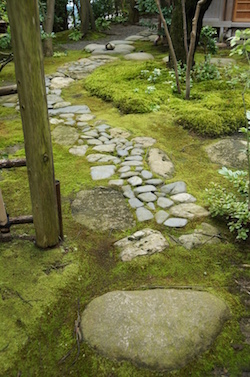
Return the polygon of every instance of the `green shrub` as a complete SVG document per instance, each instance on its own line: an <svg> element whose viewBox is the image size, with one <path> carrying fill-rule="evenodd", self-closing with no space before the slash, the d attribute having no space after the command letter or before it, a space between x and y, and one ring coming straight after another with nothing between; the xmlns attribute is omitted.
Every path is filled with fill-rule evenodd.
<svg viewBox="0 0 250 377"><path fill-rule="evenodd" d="M82 39L83 35L83 33L78 29L72 29L72 31L68 36L69 39L74 41L78 41Z"/></svg>

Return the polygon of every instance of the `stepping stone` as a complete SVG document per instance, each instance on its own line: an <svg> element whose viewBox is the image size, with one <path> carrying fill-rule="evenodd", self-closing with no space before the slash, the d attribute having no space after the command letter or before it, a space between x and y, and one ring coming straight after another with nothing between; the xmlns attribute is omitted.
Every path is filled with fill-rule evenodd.
<svg viewBox="0 0 250 377"><path fill-rule="evenodd" d="M136 257L146 255L150 255L164 251L164 250L170 246L162 234L158 231L147 228L144 229L136 232L132 235L124 238L116 242L115 242L114 246L123 249L119 257L124 261L130 261Z"/></svg>
<svg viewBox="0 0 250 377"><path fill-rule="evenodd" d="M154 56L152 54L148 53L140 52L136 52L138 53L131 53L124 56L124 59L127 60L141 61L154 60Z"/></svg>
<svg viewBox="0 0 250 377"><path fill-rule="evenodd" d="M88 139L87 142L88 145L103 145L103 144L100 140L96 139Z"/></svg>
<svg viewBox="0 0 250 377"><path fill-rule="evenodd" d="M155 186L151 185L144 185L146 186L141 186L134 189L134 191L136 195L139 194L149 192L153 192L157 190Z"/></svg>
<svg viewBox="0 0 250 377"><path fill-rule="evenodd" d="M144 150L139 148L135 148L133 149L132 149L130 154L132 155L130 156L136 155L140 155L144 153Z"/></svg>
<svg viewBox="0 0 250 377"><path fill-rule="evenodd" d="M78 132L73 128L70 128L66 126L63 126L59 125L51 132L52 136L54 139L55 143L67 146L72 145L78 140L79 136Z"/></svg>
<svg viewBox="0 0 250 377"><path fill-rule="evenodd" d="M91 167L91 176L93 180L98 180L105 179L109 178L115 174L116 167L113 165L105 165L103 166L99 166Z"/></svg>
<svg viewBox="0 0 250 377"><path fill-rule="evenodd" d="M120 173L122 173L130 171L130 167L129 166L125 166L121 168L117 171Z"/></svg>
<svg viewBox="0 0 250 377"><path fill-rule="evenodd" d="M117 149L117 153L119 157L120 156L123 157L128 156L129 152L127 150L123 149Z"/></svg>
<svg viewBox="0 0 250 377"><path fill-rule="evenodd" d="M131 133L130 132L117 127L113 128L111 128L110 131L109 131L112 138L118 137L125 138L125 139L129 137L130 137Z"/></svg>
<svg viewBox="0 0 250 377"><path fill-rule="evenodd" d="M94 119L96 117L92 114L83 114L77 117L77 119L78 121L83 122L87 122Z"/></svg>
<svg viewBox="0 0 250 377"><path fill-rule="evenodd" d="M151 184L156 186L161 184L164 182L160 179L156 179L157 178L153 179L149 179L144 182L148 184L152 185Z"/></svg>
<svg viewBox="0 0 250 377"><path fill-rule="evenodd" d="M168 194L172 195L181 193L185 193L186 191L186 186L185 182L181 181L179 181L166 185L162 186L161 189L162 192Z"/></svg>
<svg viewBox="0 0 250 377"><path fill-rule="evenodd" d="M171 200L167 198L163 197L159 197L157 201L157 205L162 208L168 208L172 206L173 204L174 206L174 202Z"/></svg>
<svg viewBox="0 0 250 377"><path fill-rule="evenodd" d="M153 174L149 171L145 170L142 170L141 174L144 179L148 179L152 178Z"/></svg>
<svg viewBox="0 0 250 377"><path fill-rule="evenodd" d="M196 202L196 198L190 194L186 193L182 193L178 194L170 196L171 200L175 201L173 202L182 203L191 203Z"/></svg>
<svg viewBox="0 0 250 377"><path fill-rule="evenodd" d="M155 206L153 202L148 202L147 205L148 209L151 210L155 210Z"/></svg>
<svg viewBox="0 0 250 377"><path fill-rule="evenodd" d="M125 38L125 41L136 41L143 40L144 38L144 36L138 35L132 35L130 36Z"/></svg>
<svg viewBox="0 0 250 377"><path fill-rule="evenodd" d="M132 188L126 188L123 186L122 188L124 192L123 193L123 194L126 198L131 199L135 197L134 192L130 189Z"/></svg>
<svg viewBox="0 0 250 377"><path fill-rule="evenodd" d="M150 192L146 192L146 193L139 194L138 197L138 198L144 202L153 202L157 200L157 196Z"/></svg>
<svg viewBox="0 0 250 377"><path fill-rule="evenodd" d="M99 132L104 132L109 129L110 129L110 126L106 124L102 124L95 127Z"/></svg>
<svg viewBox="0 0 250 377"><path fill-rule="evenodd" d="M243 169L247 167L247 156L246 152L247 146L247 142L243 140L229 138L227 139L223 139L207 147L206 146L206 151L211 161L220 165L221 166L225 166L231 168Z"/></svg>
<svg viewBox="0 0 250 377"><path fill-rule="evenodd" d="M64 123L64 124L70 126L74 126L76 122L73 120L69 120L65 122Z"/></svg>
<svg viewBox="0 0 250 377"><path fill-rule="evenodd" d="M144 367L162 372L167 371L175 371L186 366L209 349L222 329L223 325L230 317L230 312L227 306L222 300L207 292L190 290L164 289L152 289L154 290L131 291L121 291L109 292L91 301L81 315L81 326L84 338L93 349L107 357L119 361L130 361L138 367Z"/></svg>
<svg viewBox="0 0 250 377"><path fill-rule="evenodd" d="M97 138L99 136L97 132L93 130L91 130L83 133L85 134L83 135L87 136L91 136L93 138Z"/></svg>
<svg viewBox="0 0 250 377"><path fill-rule="evenodd" d="M57 109L70 106L72 104L69 102L62 101L64 102L59 102L55 104L54 104L53 108L56 109Z"/></svg>
<svg viewBox="0 0 250 377"><path fill-rule="evenodd" d="M114 144L110 144L108 145L102 145L96 146L92 149L99 152L102 152L113 153L115 150L116 145Z"/></svg>
<svg viewBox="0 0 250 377"><path fill-rule="evenodd" d="M169 216L169 214L163 210L161 210L157 212L155 216L156 221L158 224L162 224L165 220L166 221Z"/></svg>
<svg viewBox="0 0 250 377"><path fill-rule="evenodd" d="M149 150L148 161L150 168L152 172L161 176L167 179L169 179L173 177L174 173L175 172L173 163L171 161L165 152L157 148L153 148Z"/></svg>
<svg viewBox="0 0 250 377"><path fill-rule="evenodd" d="M133 155L135 156L129 156L125 158L125 161L141 161L144 159L142 157L138 155Z"/></svg>
<svg viewBox="0 0 250 377"><path fill-rule="evenodd" d="M121 166L142 166L143 164L143 162L141 161L124 161L125 162L121 163Z"/></svg>
<svg viewBox="0 0 250 377"><path fill-rule="evenodd" d="M215 227L211 225L206 223L202 223L200 229L196 229L193 234L182 235L179 239L179 240L184 247L188 250L190 250L196 247L198 247L205 244L217 244L221 243L219 236L220 234L220 230L219 230Z"/></svg>
<svg viewBox="0 0 250 377"><path fill-rule="evenodd" d="M142 179L140 177L136 176L135 176L133 177L132 177L128 179L128 183L132 185L133 186L138 186L142 184Z"/></svg>
<svg viewBox="0 0 250 377"><path fill-rule="evenodd" d="M50 119L49 120L49 121L51 125L56 125L64 123L63 122L63 120L61 119L52 118Z"/></svg>
<svg viewBox="0 0 250 377"><path fill-rule="evenodd" d="M85 155L88 148L88 147L84 145L85 146L73 146L73 147L69 149L69 153L70 153L77 156L83 156Z"/></svg>
<svg viewBox="0 0 250 377"><path fill-rule="evenodd" d="M107 183L111 186L113 185L116 186L122 186L124 182L124 180L120 179L116 179L118 180L111 180Z"/></svg>
<svg viewBox="0 0 250 377"><path fill-rule="evenodd" d="M132 177L137 176L138 173L134 171L129 171L131 170L127 171L129 172L121 173L120 178L125 179Z"/></svg>
<svg viewBox="0 0 250 377"><path fill-rule="evenodd" d="M138 199L133 197L129 199L129 205L133 208L138 208L143 206L144 205L143 202L142 202ZM128 191L124 192L124 197L125 195L127 192Z"/></svg>
<svg viewBox="0 0 250 377"><path fill-rule="evenodd" d="M171 219L167 219L164 223L164 225L170 227L175 228L179 228L184 227L187 223L188 222L187 219L181 218L169 218Z"/></svg>
<svg viewBox="0 0 250 377"><path fill-rule="evenodd" d="M59 102L63 102L64 101L60 96L53 94L48 94L47 97L47 102L53 105L54 104Z"/></svg>
<svg viewBox="0 0 250 377"><path fill-rule="evenodd" d="M90 109L85 105L74 105L76 106L71 106L65 107L58 109L52 109L48 110L50 116L51 115L55 115L63 113L83 114L85 114L90 113Z"/></svg>
<svg viewBox="0 0 250 377"><path fill-rule="evenodd" d="M138 221L142 222L145 221L153 219L154 217L152 213L150 211L143 207L139 207L141 208L137 208L136 213L136 214Z"/></svg>
<svg viewBox="0 0 250 377"><path fill-rule="evenodd" d="M200 206L192 203L186 203L182 204L176 205L170 208L170 214L176 217L183 217L189 219L196 219L209 216L210 213L207 210Z"/></svg>
<svg viewBox="0 0 250 377"><path fill-rule="evenodd" d="M61 89L67 87L75 81L71 78L61 77L54 77L50 82L50 88L51 90L56 89Z"/></svg>
<svg viewBox="0 0 250 377"><path fill-rule="evenodd" d="M147 148L151 146L156 143L156 139L149 137L136 137L131 140L133 141L131 142L136 143L140 145L140 147Z"/></svg>

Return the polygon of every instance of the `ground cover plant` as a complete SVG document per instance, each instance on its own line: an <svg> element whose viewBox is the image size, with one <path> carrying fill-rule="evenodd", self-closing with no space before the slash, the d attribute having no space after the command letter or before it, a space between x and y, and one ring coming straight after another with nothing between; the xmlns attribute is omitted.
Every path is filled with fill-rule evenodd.
<svg viewBox="0 0 250 377"><path fill-rule="evenodd" d="M240 328L240 318L250 316L244 301L248 295L239 283L250 280L249 267L249 250L246 244L236 243L224 224L216 220L208 220L221 229L222 244L216 246L205 244L200 248L189 251L174 243L175 237L191 232L200 222L190 222L185 230L169 230L152 222L146 224L161 231L171 244L169 250L149 258L141 257L127 263L122 262L113 246L113 242L136 230L145 228L145 224L139 223L128 232L112 232L108 234L90 230L74 222L71 213L71 203L79 190L93 187L97 184L91 180L87 161L68 153L68 148L53 144L56 177L61 183L62 200L65 240L57 249L41 251L30 241L15 240L11 243L0 244L0 352L0 376L70 376L103 377L181 377L220 376L224 374L235 377L240 377L245 372L249 372L250 358L250 345L246 343ZM187 102L173 92L171 76L159 60L152 63L129 63L122 60L99 69L86 80L76 81L71 87L63 90L63 98L74 104L86 104L96 116L96 120L102 120L114 127L118 126L130 131L134 136L151 136L157 139L157 145L171 157L176 169L176 175L172 181L185 180L190 192L196 197L199 204L204 205L205 189L210 181L220 184L224 180L217 172L218 166L209 161L204 149L212 140L208 137L200 138L198 134L205 134L199 128L207 129L209 122L211 131L206 133L216 135L234 131L228 118L238 111L241 102L236 99L231 101L232 93L237 97L238 83L234 84L237 89L229 89L221 78L221 85L216 86L217 80L208 83L200 82L193 94L193 102ZM83 342L78 353L74 330L78 309L83 310L92 299L112 290L125 290L150 289L157 286L165 288L189 286L195 289L204 289L223 299L229 307L232 315L210 350L179 371L162 373L136 368L128 362L116 362L105 358ZM26 167L0 171L1 187L8 211L12 215L31 214L31 208ZM23 138L20 115L17 111L0 106L0 150L3 158L24 157ZM45 71L50 74L66 61L75 60L86 55L79 51L69 51L67 55L45 59ZM197 130L197 135L180 126L189 112L190 120L197 105L197 117L207 101L208 107L198 126L193 126L191 119L189 129ZM212 121L219 109L227 118L217 134ZM13 66L11 62L3 71L1 84L14 81ZM12 233L34 235L32 224L14 228ZM150 45L141 44L138 49L151 49ZM239 64L239 70L244 71L244 64ZM100 185L108 185L104 179ZM206 95L209 87L212 93ZM113 79L116 75L117 87Z"/></svg>

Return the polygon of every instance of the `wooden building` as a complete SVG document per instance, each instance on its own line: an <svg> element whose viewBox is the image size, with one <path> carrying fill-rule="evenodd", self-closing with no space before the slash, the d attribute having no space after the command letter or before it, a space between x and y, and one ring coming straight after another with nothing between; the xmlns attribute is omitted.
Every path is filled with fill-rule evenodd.
<svg viewBox="0 0 250 377"><path fill-rule="evenodd" d="M203 21L203 25L209 25L218 29L219 29L219 39L222 40L227 31L229 37L234 29L241 29L250 28L250 0L213 0L210 6L205 14Z"/></svg>

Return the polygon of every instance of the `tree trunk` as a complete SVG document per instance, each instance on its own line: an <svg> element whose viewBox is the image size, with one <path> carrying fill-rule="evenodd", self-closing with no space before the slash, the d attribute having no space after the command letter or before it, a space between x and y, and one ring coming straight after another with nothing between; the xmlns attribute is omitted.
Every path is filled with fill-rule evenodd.
<svg viewBox="0 0 250 377"><path fill-rule="evenodd" d="M45 248L53 246L58 243L59 231L53 160L51 139L47 108L46 95L42 50L40 34L40 27L38 7L38 2L35 0L31 1L23 0L8 0L7 5L12 37L15 67L21 115L24 135L27 166L34 224L36 235L36 242L38 247Z"/></svg>
<svg viewBox="0 0 250 377"><path fill-rule="evenodd" d="M86 35L89 29L89 22L90 18L89 11L89 0L80 0L80 5L81 23L81 33L82 31L83 35Z"/></svg>
<svg viewBox="0 0 250 377"><path fill-rule="evenodd" d="M91 29L92 31L96 31L95 19L92 7L90 3L90 0L89 2L89 11L90 21Z"/></svg>
<svg viewBox="0 0 250 377"><path fill-rule="evenodd" d="M68 30L68 18L67 5L68 1L66 0L56 0L55 3L55 13L56 17L54 20L53 31L55 32L59 32L64 30Z"/></svg>
<svg viewBox="0 0 250 377"><path fill-rule="evenodd" d="M44 30L46 33L51 34L53 30L54 19L55 1L56 0L47 0L47 7L46 18L44 24ZM44 55L47 57L53 56L53 46L52 39L53 38L49 37L45 39L44 38L43 45Z"/></svg>
<svg viewBox="0 0 250 377"><path fill-rule="evenodd" d="M139 22L139 13L138 9L135 8L136 4L136 1L134 0L129 0L129 21L131 24L135 24Z"/></svg>

